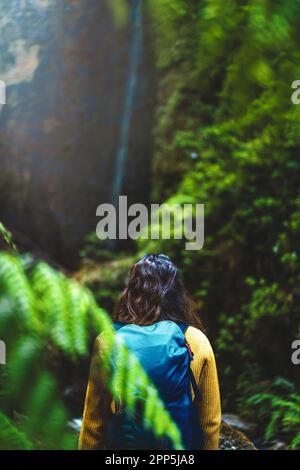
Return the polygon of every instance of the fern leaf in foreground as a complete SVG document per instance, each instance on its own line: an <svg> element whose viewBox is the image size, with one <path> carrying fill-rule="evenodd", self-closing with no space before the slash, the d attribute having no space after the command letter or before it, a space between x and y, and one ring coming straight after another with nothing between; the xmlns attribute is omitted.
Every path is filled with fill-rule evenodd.
<svg viewBox="0 0 300 470"><path fill-rule="evenodd" d="M175 449L182 449L181 437L177 427L166 411L157 391L136 359L122 344L115 343L115 335L111 320L105 311L98 306L91 292L49 266L44 261L34 265L22 262L22 257L6 253L0 253L0 306L3 310L5 321L0 321L0 337L4 339L9 336L9 358L1 401L3 410L7 413L16 410L23 416L22 429L29 442L22 440L17 429L7 418L5 435L0 435L4 448L10 438L12 445L28 449L31 445L35 448L61 449L74 448L74 437L67 429L67 413L59 397L55 379L49 369L49 343L75 361L77 357L88 355L90 334L105 332L106 347L98 366L110 371L110 360L112 349L117 350L119 366L116 373L112 372L108 385L113 396L120 397L129 410L134 411L138 404L137 398L131 395L129 386L136 383L142 388L145 405L144 420L146 428L152 428L157 436L169 436Z"/></svg>
<svg viewBox="0 0 300 470"><path fill-rule="evenodd" d="M25 433L19 430L13 422L7 418L4 414L0 412L0 450L30 450L33 448L33 444L30 441Z"/></svg>

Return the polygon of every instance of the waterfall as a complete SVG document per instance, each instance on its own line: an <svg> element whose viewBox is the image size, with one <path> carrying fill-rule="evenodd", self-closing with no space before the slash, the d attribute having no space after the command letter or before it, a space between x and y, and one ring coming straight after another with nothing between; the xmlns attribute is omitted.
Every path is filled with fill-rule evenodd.
<svg viewBox="0 0 300 470"><path fill-rule="evenodd" d="M140 63L142 44L142 0L131 0L132 6L131 18L132 26L132 32L129 49L129 65L128 78L125 90L125 99L121 123L118 152L117 152L113 186L112 191L112 202L116 207L118 202L118 198L122 191L125 171L126 167L126 161L128 153L128 145L130 132L130 124L138 80L138 68Z"/></svg>

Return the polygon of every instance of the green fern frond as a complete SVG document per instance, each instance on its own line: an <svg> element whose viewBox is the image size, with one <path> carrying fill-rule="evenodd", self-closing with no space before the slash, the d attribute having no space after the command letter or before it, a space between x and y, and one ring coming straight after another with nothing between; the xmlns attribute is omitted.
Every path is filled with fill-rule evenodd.
<svg viewBox="0 0 300 470"><path fill-rule="evenodd" d="M23 270L19 257L6 253L0 253L0 291L12 300L15 304L15 314L19 322L24 325L29 329L35 326L34 303L34 299L30 285L30 284Z"/></svg>
<svg viewBox="0 0 300 470"><path fill-rule="evenodd" d="M11 348L7 368L7 376L5 385L6 401L7 404L14 403L23 404L32 391L32 383L37 373L39 373L38 366L42 361L42 344L34 338L29 336L20 337Z"/></svg>
<svg viewBox="0 0 300 470"><path fill-rule="evenodd" d="M70 334L72 341L72 345L75 353L81 356L86 355L88 351L89 335L89 319L87 309L88 306L85 300L81 290L78 284L73 281L69 281L66 286L66 292L68 307L70 313L70 324L69 328Z"/></svg>
<svg viewBox="0 0 300 470"><path fill-rule="evenodd" d="M12 251L17 252L17 249L15 243L13 242L13 238L11 232L5 227L3 223L0 222L0 235L3 239L7 245Z"/></svg>
<svg viewBox="0 0 300 470"><path fill-rule="evenodd" d="M253 406L257 407L259 415L267 418L268 422L265 431L265 439L268 441L278 434L286 435L290 439L291 445L289 446L293 449L300 447L300 395L295 390L295 385L289 381L281 377L275 379L268 393L255 394L247 400L247 404Z"/></svg>
<svg viewBox="0 0 300 470"><path fill-rule="evenodd" d="M281 417L281 411L277 411L275 412L274 412L270 421L268 424L268 425L265 432L265 439L269 441L275 434L278 427L278 423Z"/></svg>
<svg viewBox="0 0 300 470"><path fill-rule="evenodd" d="M62 274L56 272L49 266L45 263L41 261L35 268L32 275L32 281L33 289L38 295L38 305L37 310L40 316L40 321L43 321L48 330L49 334L55 345L63 351L73 356L74 350L72 342L72 338L70 332L70 321L68 309L68 304L66 298L66 281Z"/></svg>
<svg viewBox="0 0 300 470"><path fill-rule="evenodd" d="M33 449L33 444L28 438L26 434L17 428L15 424L10 420L2 413L0 411L0 450L29 450Z"/></svg>
<svg viewBox="0 0 300 470"><path fill-rule="evenodd" d="M300 448L300 431L296 436L292 438L291 445L292 446L290 446L292 450L295 450Z"/></svg>

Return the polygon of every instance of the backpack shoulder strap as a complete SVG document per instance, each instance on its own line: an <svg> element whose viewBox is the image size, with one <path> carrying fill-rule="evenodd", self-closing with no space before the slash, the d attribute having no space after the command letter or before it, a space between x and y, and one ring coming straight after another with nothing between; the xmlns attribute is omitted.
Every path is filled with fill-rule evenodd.
<svg viewBox="0 0 300 470"><path fill-rule="evenodd" d="M195 396L196 401L201 399L201 393L199 387L197 383L194 375L191 368L190 369L190 380Z"/></svg>
<svg viewBox="0 0 300 470"><path fill-rule="evenodd" d="M185 323L177 323L177 324L182 332L184 335L189 325Z"/></svg>
<svg viewBox="0 0 300 470"><path fill-rule="evenodd" d="M195 395L195 399L200 400L201 398L201 394L200 390L193 373L191 367L190 370L190 379L193 390ZM178 323L178 326L184 335L189 325L185 323Z"/></svg>

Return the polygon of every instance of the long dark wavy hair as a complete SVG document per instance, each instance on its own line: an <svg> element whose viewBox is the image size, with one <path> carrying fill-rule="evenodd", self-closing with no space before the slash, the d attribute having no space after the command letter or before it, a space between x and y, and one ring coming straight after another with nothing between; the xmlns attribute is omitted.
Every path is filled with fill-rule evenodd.
<svg viewBox="0 0 300 470"><path fill-rule="evenodd" d="M196 310L196 305L189 297L184 286L181 274L177 266L174 265L168 256L161 254L147 254L132 266L128 280L124 289L115 307L113 314L114 321L129 324L146 325L150 325L162 320L171 320L178 323L186 323L189 325L203 330L202 324Z"/></svg>

